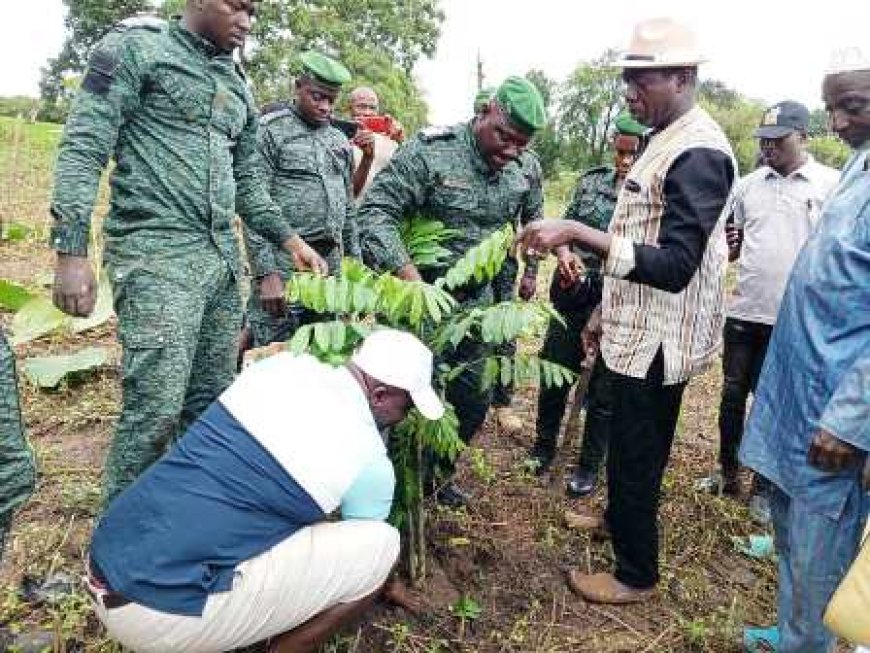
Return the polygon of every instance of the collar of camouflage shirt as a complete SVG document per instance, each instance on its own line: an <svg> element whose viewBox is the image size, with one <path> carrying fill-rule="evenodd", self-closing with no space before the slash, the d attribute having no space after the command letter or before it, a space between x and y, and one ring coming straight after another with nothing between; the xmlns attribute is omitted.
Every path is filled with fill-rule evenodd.
<svg viewBox="0 0 870 653"><path fill-rule="evenodd" d="M477 139L474 134L473 125L474 119L464 127L462 134L464 139L470 144L472 152L472 161L475 169L487 177L492 178L498 178L502 171L495 171L489 166L480 149Z"/></svg>
<svg viewBox="0 0 870 653"><path fill-rule="evenodd" d="M187 26L183 17L178 17L171 22L171 28L177 31L181 37L196 49L208 57L213 57L223 55L229 55L230 53L221 51L217 46L210 41L191 31Z"/></svg>

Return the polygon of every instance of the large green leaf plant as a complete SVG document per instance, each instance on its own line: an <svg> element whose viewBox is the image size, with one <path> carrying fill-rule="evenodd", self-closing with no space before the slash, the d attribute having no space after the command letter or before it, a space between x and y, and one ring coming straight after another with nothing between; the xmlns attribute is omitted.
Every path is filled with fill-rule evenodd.
<svg viewBox="0 0 870 653"><path fill-rule="evenodd" d="M338 276L322 277L307 273L295 273L287 285L288 299L324 315L324 321L300 327L286 346L295 353L309 353L331 364L343 363L367 333L381 325L411 331L430 347L438 361L468 338L495 345L542 332L550 319L562 319L547 303L535 301L529 302L509 301L487 306L466 307L456 301L449 292L470 283L482 283L494 278L504 263L513 239L513 228L508 224L471 249L433 283L404 281L388 273L376 273L358 261L346 258ZM398 491L392 521L405 531L408 571L413 582L425 574L424 512L422 508L422 462L424 449L449 457L456 457L464 446L458 436L458 418L449 403L445 416L437 422L428 422L415 411L395 430L392 453L398 476ZM519 353L514 357L490 355L481 360L468 360L452 366L442 362L437 365L435 384L443 391L447 384L472 365L483 364L483 391L499 384L530 384L559 385L571 382L573 374L564 367L525 353ZM441 245L424 237L421 241Z"/></svg>

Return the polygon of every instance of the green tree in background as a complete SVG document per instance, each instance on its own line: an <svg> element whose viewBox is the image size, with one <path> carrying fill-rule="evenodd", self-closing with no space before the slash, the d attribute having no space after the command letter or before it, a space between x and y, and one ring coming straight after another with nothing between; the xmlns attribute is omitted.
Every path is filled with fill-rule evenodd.
<svg viewBox="0 0 870 653"><path fill-rule="evenodd" d="M90 48L97 42L109 26L129 16L152 9L152 2L148 0L113 0L109 2L102 0L62 0L67 12L64 22L67 33L59 54L48 61L41 71L40 92L43 103L39 119L51 121L64 121L69 108L69 103L76 85L68 83L68 77L80 74L84 70Z"/></svg>
<svg viewBox="0 0 870 653"><path fill-rule="evenodd" d="M849 148L845 143L835 136L825 134L811 137L808 144L808 150L818 162L841 170L850 154Z"/></svg>
<svg viewBox="0 0 870 653"><path fill-rule="evenodd" d="M599 58L579 64L565 84L559 108L559 130L564 143L562 160L570 170L580 171L605 162L612 123L622 108L623 88L619 69L612 66L619 56L615 50L607 50Z"/></svg>
<svg viewBox="0 0 870 653"><path fill-rule="evenodd" d="M383 110L397 117L411 132L426 121L426 105L410 71L421 57L434 55L444 16L436 0L275 0L260 4L252 30L250 47L245 53L246 69L257 91L258 102L287 98L298 54L306 49L315 48L337 57L345 63L354 75L351 85L370 84L379 94Z"/></svg>
<svg viewBox="0 0 870 653"><path fill-rule="evenodd" d="M548 121L545 127L537 132L531 146L539 158L545 178L552 178L558 169L561 153L562 143L557 128L557 122L554 110L555 96L558 89L558 83L547 76L542 70L531 70L525 75L537 88L542 95L548 115Z"/></svg>
<svg viewBox="0 0 870 653"><path fill-rule="evenodd" d="M698 87L698 100L700 105L707 110L724 131L731 145L738 163L740 175L744 175L755 169L758 153L758 142L754 134L765 107L762 103L745 98L718 80L703 80Z"/></svg>
<svg viewBox="0 0 870 653"><path fill-rule="evenodd" d="M297 55L305 49L317 48L340 58L354 73L353 83L372 85L380 94L383 108L397 117L412 131L426 120L426 106L411 74L413 66L420 57L434 54L444 16L436 0L274 0L260 3L247 49L242 55L260 103L287 97ZM65 79L84 70L90 48L116 22L139 12L158 11L165 16L181 13L185 0L64 0L68 12L66 20L67 36L61 53L44 68L40 87L45 119L64 120L71 92L64 84Z"/></svg>

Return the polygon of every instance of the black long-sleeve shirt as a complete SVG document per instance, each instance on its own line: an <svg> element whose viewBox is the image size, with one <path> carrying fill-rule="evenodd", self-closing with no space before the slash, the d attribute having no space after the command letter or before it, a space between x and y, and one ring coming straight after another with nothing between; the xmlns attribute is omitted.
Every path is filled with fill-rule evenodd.
<svg viewBox="0 0 870 653"><path fill-rule="evenodd" d="M721 151L708 148L695 148L686 151L675 159L665 176L664 187L664 209L657 246L634 243L635 266L627 276L627 280L674 293L682 291L689 283L701 264L709 237L715 226L724 207L736 173L731 158ZM632 192L628 187L622 192Z"/></svg>

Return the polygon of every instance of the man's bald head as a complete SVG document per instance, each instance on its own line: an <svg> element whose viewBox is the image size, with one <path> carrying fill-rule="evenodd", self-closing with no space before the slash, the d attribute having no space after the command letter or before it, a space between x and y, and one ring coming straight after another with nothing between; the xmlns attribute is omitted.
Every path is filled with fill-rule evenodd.
<svg viewBox="0 0 870 653"><path fill-rule="evenodd" d="M358 118L366 116L373 116L379 114L379 99L376 92L372 88L363 86L355 88L349 95L350 112L353 118Z"/></svg>

